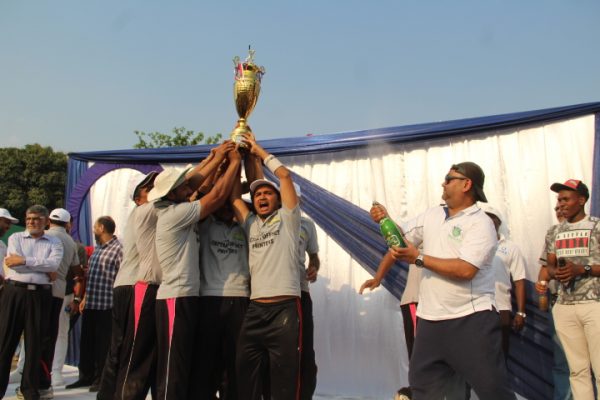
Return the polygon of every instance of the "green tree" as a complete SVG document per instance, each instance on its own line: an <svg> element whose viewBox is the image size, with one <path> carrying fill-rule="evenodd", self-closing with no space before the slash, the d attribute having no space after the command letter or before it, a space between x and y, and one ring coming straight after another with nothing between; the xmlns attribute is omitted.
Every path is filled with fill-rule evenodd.
<svg viewBox="0 0 600 400"><path fill-rule="evenodd" d="M204 140L205 136L202 132L195 132L192 130L187 130L183 127L174 127L171 134L166 134L159 132L153 132L147 133L143 131L134 131L134 132L138 138L138 143L134 145L134 148L142 149L145 148L155 148L172 147L197 145L202 144L203 140L205 144L217 144L223 136L219 133L212 137L208 137Z"/></svg>
<svg viewBox="0 0 600 400"><path fill-rule="evenodd" d="M28 207L35 204L45 205L49 210L59 207L64 207L64 197L67 169L67 154L60 152L56 152L50 147L43 147L38 144L31 144L21 148L0 148L0 207L7 208L23 225L25 212Z"/></svg>

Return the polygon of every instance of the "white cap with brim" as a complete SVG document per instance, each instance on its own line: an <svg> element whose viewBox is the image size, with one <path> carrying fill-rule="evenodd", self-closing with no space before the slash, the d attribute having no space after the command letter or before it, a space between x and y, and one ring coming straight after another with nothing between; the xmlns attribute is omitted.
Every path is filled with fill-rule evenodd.
<svg viewBox="0 0 600 400"><path fill-rule="evenodd" d="M280 192L280 190L279 186L275 183L271 181L264 179L257 179L250 184L250 190L251 194L254 194L254 192L259 186L268 185L272 187L278 192Z"/></svg>
<svg viewBox="0 0 600 400"><path fill-rule="evenodd" d="M194 167L190 167L184 168L166 168L158 175L154 181L154 187L148 194L148 201L153 201L161 198L167 195L172 190L176 188L184 182L186 178L186 174Z"/></svg>
<svg viewBox="0 0 600 400"><path fill-rule="evenodd" d="M12 216L8 210L4 208L0 208L0 218L4 218L8 219L12 223L17 223L20 221Z"/></svg>
<svg viewBox="0 0 600 400"><path fill-rule="evenodd" d="M68 223L71 219L71 215L70 214L66 209L62 208L58 208L51 211L49 218L52 220Z"/></svg>

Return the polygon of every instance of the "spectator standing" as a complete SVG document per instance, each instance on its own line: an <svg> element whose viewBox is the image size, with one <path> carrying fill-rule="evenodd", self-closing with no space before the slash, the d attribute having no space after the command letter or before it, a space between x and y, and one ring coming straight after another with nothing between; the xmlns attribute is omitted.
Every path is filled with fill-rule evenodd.
<svg viewBox="0 0 600 400"><path fill-rule="evenodd" d="M565 220L545 238L548 249L548 271L561 282L558 298L552 310L556 331L564 348L570 371L570 383L574 398L578 400L594 399L594 388L591 370L595 371L595 381L596 391L600 389L600 349L600 219L586 215L584 208L589 196L589 189L581 180L570 179L563 183L554 183L550 189L558 194L558 204Z"/></svg>
<svg viewBox="0 0 600 400"><path fill-rule="evenodd" d="M572 400L573 396L570 387L569 377L570 373L568 363L561 343L556 331L551 309L548 314L550 331L553 344L553 366L552 370L554 390L553 391L553 400ZM558 283L550 274L547 267L547 257L548 251L545 240L543 249L539 259L540 268L538 275L538 280L535 286L539 295L546 295L550 291L550 302L549 306L553 308L558 296ZM558 204L554 208L556 218L559 223L565 220ZM550 235L553 236L555 229L560 225L555 223L548 231L546 236Z"/></svg>
<svg viewBox="0 0 600 400"><path fill-rule="evenodd" d="M115 235L115 222L110 216L101 216L94 224L94 234L97 244L89 260L89 268L85 295L80 305L82 317L79 369L79 377L77 381L65 387L69 389L90 386L90 391L95 392L99 390L100 379L110 345L111 331L111 315L113 304L113 286L115 278L120 266L123 255L121 243Z"/></svg>
<svg viewBox="0 0 600 400"><path fill-rule="evenodd" d="M498 246L492 263L492 267L496 273L495 294L496 306L499 311L502 330L502 346L505 358L508 358L509 346L509 341L511 329L517 332L521 331L524 327L526 315L525 311L526 295L525 281L526 277L525 268L525 261L520 250L515 243L504 237L499 231L502 221L502 216L500 212L491 206L484 204L480 206L492 220L498 237ZM515 295L517 306L517 310L513 318L511 315L512 308L511 299L511 289L513 284L515 288Z"/></svg>
<svg viewBox="0 0 600 400"><path fill-rule="evenodd" d="M25 332L25 344L27 350L21 382L16 394L27 399L40 399L39 389L41 369L42 339L47 331L50 321L50 307L52 300L52 286L49 274L54 273L59 267L63 254L63 246L57 238L45 234L45 228L48 223L48 209L38 204L28 208L26 212L26 231L13 234L9 239L5 264L9 268L0 301L0 374L0 399L5 395L13 356L22 333Z"/></svg>

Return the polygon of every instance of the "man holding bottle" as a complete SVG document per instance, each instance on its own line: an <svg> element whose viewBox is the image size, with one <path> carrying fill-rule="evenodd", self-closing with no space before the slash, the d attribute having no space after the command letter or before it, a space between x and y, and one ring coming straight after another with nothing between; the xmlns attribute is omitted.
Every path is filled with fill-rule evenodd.
<svg viewBox="0 0 600 400"><path fill-rule="evenodd" d="M430 208L416 218L403 225L407 247L403 248L394 246L389 250L393 257L422 268L422 275L417 312L419 320L412 357L409 366L409 381L414 399L442 398L447 382L457 374L463 377L472 387L480 398L492 400L516 399L508 384L508 377L501 348L501 336L498 313L495 308L494 294L495 276L491 263L497 244L496 233L492 222L484 212L476 205L477 201L487 202L483 189L485 176L480 167L471 161L451 166L442 184L444 205ZM386 216L385 208L376 206L371 209L372 220L378 221Z"/></svg>

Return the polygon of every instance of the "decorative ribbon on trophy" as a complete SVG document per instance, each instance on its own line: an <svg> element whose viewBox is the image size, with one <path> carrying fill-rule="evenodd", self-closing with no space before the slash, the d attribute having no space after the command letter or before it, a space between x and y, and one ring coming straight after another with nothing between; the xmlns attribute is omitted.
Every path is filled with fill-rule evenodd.
<svg viewBox="0 0 600 400"><path fill-rule="evenodd" d="M250 128L247 124L247 119L254 109L256 105L260 92L262 75L266 72L263 66L259 66L254 63L254 57L255 51L249 47L248 55L244 62L240 62L240 59L237 55L233 60L235 67L234 100L237 112L239 118L235 127L230 136L233 141L239 144L241 149L247 147L242 141L244 133L251 132Z"/></svg>

